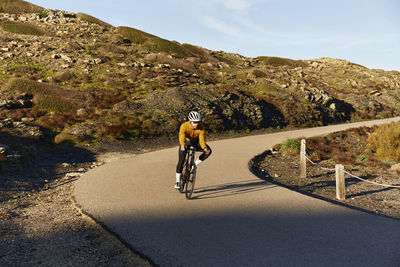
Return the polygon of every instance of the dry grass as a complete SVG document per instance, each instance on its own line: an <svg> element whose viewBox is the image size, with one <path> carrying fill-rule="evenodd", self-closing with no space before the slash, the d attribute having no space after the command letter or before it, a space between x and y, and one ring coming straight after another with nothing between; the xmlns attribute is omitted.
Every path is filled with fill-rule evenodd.
<svg viewBox="0 0 400 267"><path fill-rule="evenodd" d="M79 13L78 12L77 17L84 21L95 24L102 26L109 27L113 27L112 25L105 22L99 19L87 14L83 13Z"/></svg>
<svg viewBox="0 0 400 267"><path fill-rule="evenodd" d="M142 44L149 38L157 37L155 36L150 34L133 28L122 26L118 27L117 26L117 31L124 37L129 40L133 43L138 44Z"/></svg>
<svg viewBox="0 0 400 267"><path fill-rule="evenodd" d="M400 162L400 123L396 123L386 124L378 127L368 138L368 142L371 148L376 154L379 159L385 161L393 161Z"/></svg>
<svg viewBox="0 0 400 267"><path fill-rule="evenodd" d="M391 166L387 161L387 157L380 157L369 143L369 137L376 135L384 135L381 128L387 129L390 125L385 126L368 128L369 127L363 127L342 131L325 136L315 137L307 139L307 152L311 160L318 162L321 162L331 167L338 163L352 166L358 165L381 168L382 169L387 169ZM391 146L396 146L395 143L391 142ZM384 154L387 156L390 154L386 153Z"/></svg>
<svg viewBox="0 0 400 267"><path fill-rule="evenodd" d="M126 96L119 90L106 90L91 88L86 91L86 106L91 107L95 107L99 109L108 108L109 108L113 105L126 99Z"/></svg>
<svg viewBox="0 0 400 267"><path fill-rule="evenodd" d="M194 45L188 44L184 43L186 44L182 44L182 48L183 47L191 52L198 58L201 63L209 62L213 62L215 63L219 61L214 57L213 57L204 49L200 47Z"/></svg>
<svg viewBox="0 0 400 267"><path fill-rule="evenodd" d="M45 128L61 131L65 127L75 122L76 120L74 116L70 113L66 113L60 114L61 113L56 113L51 116L43 116L38 119L36 123L41 126Z"/></svg>

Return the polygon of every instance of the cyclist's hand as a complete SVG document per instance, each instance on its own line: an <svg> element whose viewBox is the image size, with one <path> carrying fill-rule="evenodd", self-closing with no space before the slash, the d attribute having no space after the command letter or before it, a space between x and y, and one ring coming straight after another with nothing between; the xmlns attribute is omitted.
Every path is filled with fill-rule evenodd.
<svg viewBox="0 0 400 267"><path fill-rule="evenodd" d="M204 152L208 155L210 152L210 150L206 147L204 150Z"/></svg>
<svg viewBox="0 0 400 267"><path fill-rule="evenodd" d="M185 145L181 145L181 151L185 151Z"/></svg>

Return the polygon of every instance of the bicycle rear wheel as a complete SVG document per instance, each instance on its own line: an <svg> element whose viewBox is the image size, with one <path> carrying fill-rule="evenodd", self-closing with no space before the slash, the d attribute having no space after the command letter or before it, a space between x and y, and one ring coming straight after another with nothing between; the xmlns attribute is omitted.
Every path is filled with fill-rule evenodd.
<svg viewBox="0 0 400 267"><path fill-rule="evenodd" d="M189 174L186 181L186 192L185 192L187 200L188 199L190 199L192 195L194 189L196 178L196 171L192 172L194 173L187 173Z"/></svg>

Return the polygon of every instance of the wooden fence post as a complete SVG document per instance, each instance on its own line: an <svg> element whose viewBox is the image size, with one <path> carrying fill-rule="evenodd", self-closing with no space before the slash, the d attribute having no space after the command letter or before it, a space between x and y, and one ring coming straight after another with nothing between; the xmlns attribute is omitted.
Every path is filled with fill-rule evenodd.
<svg viewBox="0 0 400 267"><path fill-rule="evenodd" d="M336 195L337 199L341 200L345 200L346 198L345 180L344 173L344 167L342 164L338 164L335 166L336 174Z"/></svg>
<svg viewBox="0 0 400 267"><path fill-rule="evenodd" d="M300 159L300 178L306 178L306 141L307 140L303 139L301 141Z"/></svg>

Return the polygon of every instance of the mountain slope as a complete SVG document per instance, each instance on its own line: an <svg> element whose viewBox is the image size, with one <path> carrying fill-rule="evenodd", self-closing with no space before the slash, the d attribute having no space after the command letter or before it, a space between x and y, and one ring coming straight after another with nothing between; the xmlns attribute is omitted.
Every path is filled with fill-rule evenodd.
<svg viewBox="0 0 400 267"><path fill-rule="evenodd" d="M30 3L22 0L0 0L0 12L3 13L15 13L13 14L20 13L28 13L39 12L43 10L43 8L39 6Z"/></svg>
<svg viewBox="0 0 400 267"><path fill-rule="evenodd" d="M400 114L400 73L395 71L372 70L344 60L325 58L310 60L294 60L283 58L261 56L256 58L247 58L237 54L213 51L193 45L166 40L134 28L113 26L86 14L61 11L39 9L32 13L20 14L18 7L14 13L0 13L0 81L1 91L0 117L24 121L40 127L53 136L59 134L56 141L96 142L100 140L151 137L163 135L174 135L189 111L195 108L204 114L205 123L210 132L218 133L226 131L250 131L256 129L322 125L353 120L388 117ZM21 1L1 1L15 5L25 3Z"/></svg>

